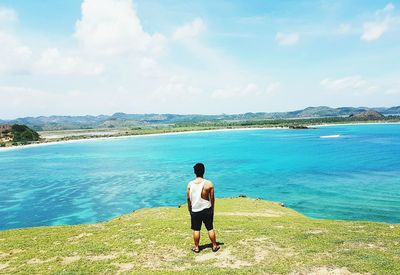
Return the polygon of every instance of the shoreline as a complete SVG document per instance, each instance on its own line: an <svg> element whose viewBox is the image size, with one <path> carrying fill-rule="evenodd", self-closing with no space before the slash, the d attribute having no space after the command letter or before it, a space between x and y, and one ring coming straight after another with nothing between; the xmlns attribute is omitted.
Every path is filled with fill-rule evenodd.
<svg viewBox="0 0 400 275"><path fill-rule="evenodd" d="M56 141L44 142L32 144L12 146L6 147L0 147L0 152L16 150L20 149L36 147L52 145L70 143L101 140L116 139L124 139L142 137L154 136L175 135L189 134L198 133L217 132L232 131L260 130L264 129L271 130L286 130L290 127L244 127L242 128L225 128L206 130L181 131L162 133L141 134L131 135L112 136L104 137L79 138L77 139Z"/></svg>
<svg viewBox="0 0 400 275"><path fill-rule="evenodd" d="M170 135L177 135L199 133L215 132L236 131L266 130L287 130L291 128L287 127L280 127L247 127L229 128L225 128L202 130L181 131L158 133L142 134L138 134L115 136L99 137L81 138L66 140L55 141L43 142L32 144L3 147L0 147L0 153L10 151L28 148L61 144L81 142L90 141L102 140L115 139L123 139L139 137L157 136ZM310 125L307 125L307 127L322 127L343 126L366 125L371 125L400 124L400 122L361 122L359 123L338 123Z"/></svg>
<svg viewBox="0 0 400 275"><path fill-rule="evenodd" d="M356 123L358 122L354 122L352 123L340 123L334 124L336 123L328 124L324 124L310 125L313 127L322 127L339 126L345 126L350 125L348 126L359 125L385 125L396 124L400 124L400 122L364 122Z"/></svg>

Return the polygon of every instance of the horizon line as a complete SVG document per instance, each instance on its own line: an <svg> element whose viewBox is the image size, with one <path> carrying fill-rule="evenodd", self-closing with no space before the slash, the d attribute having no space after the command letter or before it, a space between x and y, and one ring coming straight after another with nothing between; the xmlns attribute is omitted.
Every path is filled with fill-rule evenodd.
<svg viewBox="0 0 400 275"><path fill-rule="evenodd" d="M81 117L90 116L94 117L105 116L112 116L116 114L139 115L173 115L188 116L192 115L203 116L211 116L228 115L226 116L235 115L240 115L252 113L263 113L267 114L278 113L286 113L299 111L304 110L308 108L315 108L324 107L333 109L346 108L359 108L374 109L383 108L387 109L396 107L400 107L400 105L372 107L362 106L345 106L333 107L325 105L321 105L317 106L306 106L308 107L293 110L283 111L251 111L240 113L211 113L206 114L192 113L166 113L168 112L158 113L153 112L145 113L129 113L120 111L109 114L92 114L72 115L60 114L44 115L40 115L34 116L32 115L16 117L8 119L4 119L0 118L0 121L11 121L24 118L29 118L52 117Z"/></svg>

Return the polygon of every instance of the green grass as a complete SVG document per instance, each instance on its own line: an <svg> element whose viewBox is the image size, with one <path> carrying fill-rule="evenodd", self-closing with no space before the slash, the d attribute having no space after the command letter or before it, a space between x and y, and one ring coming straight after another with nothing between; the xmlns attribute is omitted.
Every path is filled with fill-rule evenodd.
<svg viewBox="0 0 400 275"><path fill-rule="evenodd" d="M312 272L340 272L335 274L350 272L380 274L400 274L400 225L369 222L357 222L310 219L290 209L282 207L276 203L246 198L218 199L216 203L215 225L219 242L223 243L219 252L213 254L208 246L198 254L190 252L192 242L189 218L186 207L142 209L107 222L89 225L42 227L16 230L0 231L0 273L9 274L72 274L95 273L109 274L122 272L144 274L208 273L235 274L251 273L284 274L306 274ZM210 244L203 227L201 245Z"/></svg>

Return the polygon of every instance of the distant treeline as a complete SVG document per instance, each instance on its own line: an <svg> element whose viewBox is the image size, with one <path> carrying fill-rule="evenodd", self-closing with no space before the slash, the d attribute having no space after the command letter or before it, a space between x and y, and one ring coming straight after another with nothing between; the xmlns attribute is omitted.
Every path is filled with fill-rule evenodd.
<svg viewBox="0 0 400 275"><path fill-rule="evenodd" d="M400 106L385 108L347 107L332 108L325 106L311 107L299 110L287 112L251 112L240 114L221 114L215 115L183 114L136 114L116 113L112 115L102 115L94 116L90 115L82 116L51 116L29 117L20 118L12 120L0 120L0 124L19 124L26 125L37 131L58 130L89 129L100 129L129 128L168 125L175 125L210 124L227 125L231 123L248 125L253 125L262 121L266 121L265 123L273 125L285 123L294 124L293 120L316 119L322 118L324 123L329 119L327 123L334 122L338 119L346 118L352 115L359 114L368 111L375 111L386 116L392 116L400 114Z"/></svg>
<svg viewBox="0 0 400 275"><path fill-rule="evenodd" d="M260 120L238 121L224 121L218 122L214 121L194 123L180 123L174 124L178 127L203 126L231 127L246 126L262 126L281 127L304 126L309 126L323 124L355 123L358 122L400 122L400 116L386 116L386 117L374 119L363 117L336 117L318 118L296 119L282 119Z"/></svg>

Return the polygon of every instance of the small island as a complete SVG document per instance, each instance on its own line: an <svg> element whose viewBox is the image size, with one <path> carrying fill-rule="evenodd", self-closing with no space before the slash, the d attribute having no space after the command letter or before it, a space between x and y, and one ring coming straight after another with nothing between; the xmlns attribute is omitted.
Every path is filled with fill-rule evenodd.
<svg viewBox="0 0 400 275"><path fill-rule="evenodd" d="M304 129L313 129L309 127L304 125L291 125L290 124L289 129L295 129L299 130Z"/></svg>
<svg viewBox="0 0 400 275"><path fill-rule="evenodd" d="M4 125L0 125L0 147L4 147L14 145L14 146L19 145L24 145L34 143L40 141L40 135L35 131L29 128L28 126L24 125L15 124L11 125L6 124Z"/></svg>
<svg viewBox="0 0 400 275"><path fill-rule="evenodd" d="M376 111L372 110L369 110L364 112L352 114L348 117L353 118L372 120L383 119L386 117L384 115Z"/></svg>

